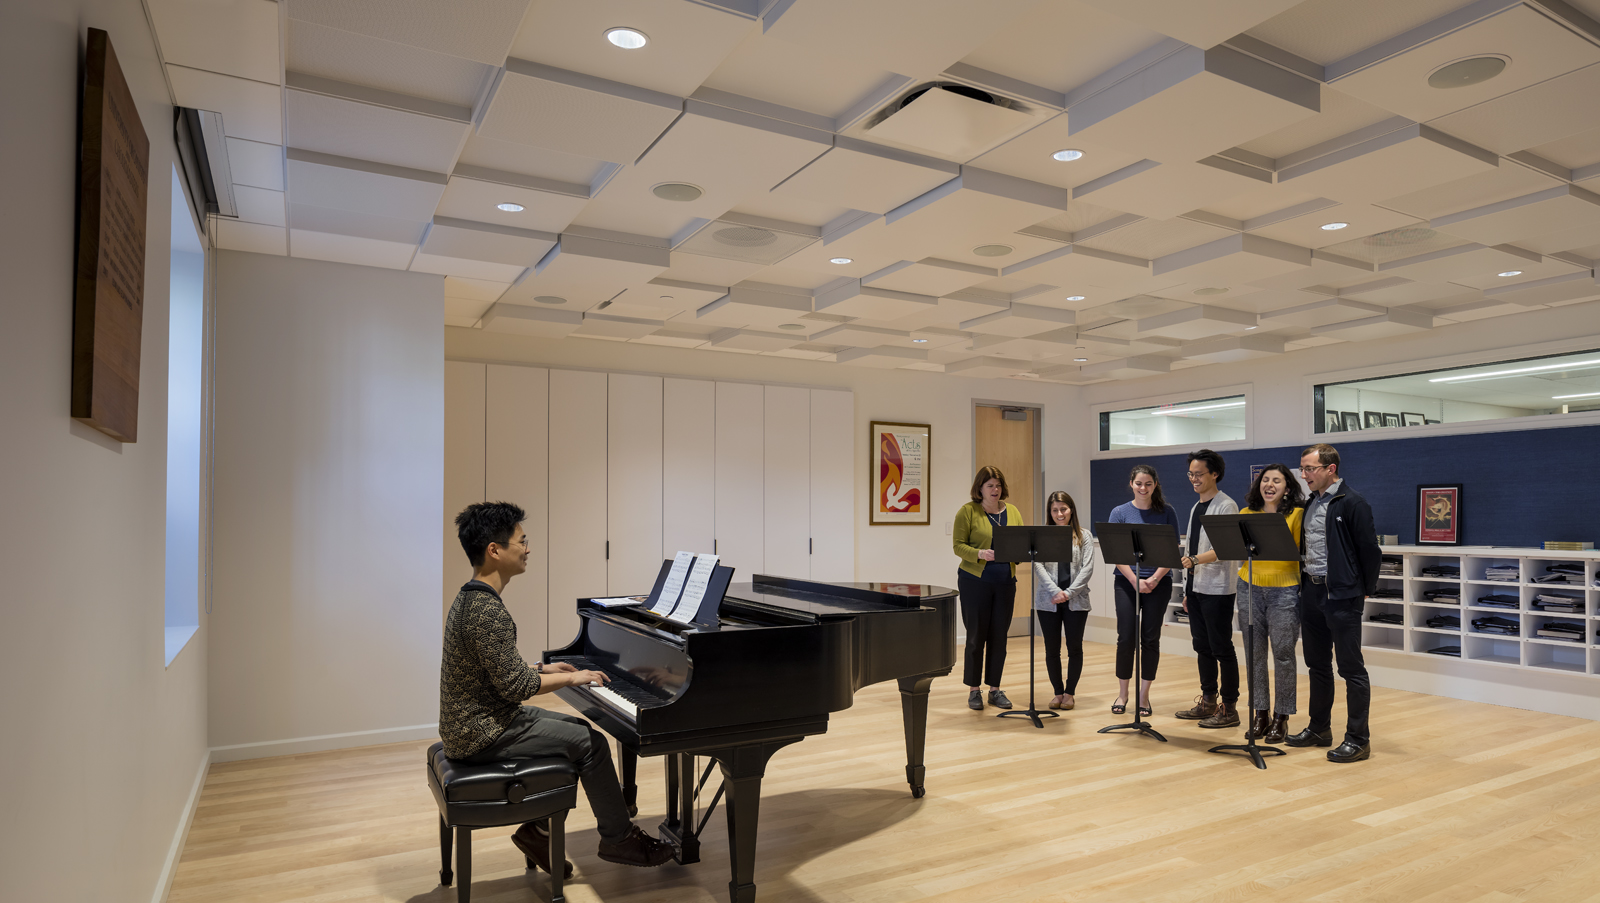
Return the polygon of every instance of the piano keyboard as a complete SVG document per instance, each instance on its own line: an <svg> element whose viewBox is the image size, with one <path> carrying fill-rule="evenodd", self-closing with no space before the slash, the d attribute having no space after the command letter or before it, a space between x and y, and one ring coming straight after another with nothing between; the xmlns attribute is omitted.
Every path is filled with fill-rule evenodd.
<svg viewBox="0 0 1600 903"><path fill-rule="evenodd" d="M591 695L611 709L626 716L630 721L637 722L639 709L665 706L669 702L630 680L584 659L563 657L562 661L568 661L580 670L594 670L603 671L611 677L611 683L607 685L590 684L579 688Z"/></svg>

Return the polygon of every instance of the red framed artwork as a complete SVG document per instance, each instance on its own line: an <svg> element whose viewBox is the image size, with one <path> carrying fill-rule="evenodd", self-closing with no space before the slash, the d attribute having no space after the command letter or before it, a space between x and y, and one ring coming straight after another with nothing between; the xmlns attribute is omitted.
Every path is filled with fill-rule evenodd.
<svg viewBox="0 0 1600 903"><path fill-rule="evenodd" d="M872 421L870 425L871 481L874 486L873 498L869 514L869 525L928 525L931 521L928 495L931 442L931 425Z"/></svg>
<svg viewBox="0 0 1600 903"><path fill-rule="evenodd" d="M1423 484L1418 486L1417 507L1418 545L1462 545L1462 484Z"/></svg>

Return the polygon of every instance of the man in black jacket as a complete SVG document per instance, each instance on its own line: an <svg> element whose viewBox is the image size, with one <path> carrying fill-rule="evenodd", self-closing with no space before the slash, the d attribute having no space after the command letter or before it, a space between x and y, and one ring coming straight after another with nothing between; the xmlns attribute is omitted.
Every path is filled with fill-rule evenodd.
<svg viewBox="0 0 1600 903"><path fill-rule="evenodd" d="M1369 503L1341 480L1338 451L1328 444L1315 444L1302 451L1301 474L1312 492L1303 520L1300 612L1304 655L1310 679L1310 725L1287 739L1287 745L1297 747L1332 746L1331 713L1334 694L1333 665L1337 660L1338 673L1346 684L1347 726L1343 742L1326 756L1335 763L1361 762L1370 756L1369 716L1370 684L1361 649L1361 631L1365 597L1375 591L1382 558Z"/></svg>

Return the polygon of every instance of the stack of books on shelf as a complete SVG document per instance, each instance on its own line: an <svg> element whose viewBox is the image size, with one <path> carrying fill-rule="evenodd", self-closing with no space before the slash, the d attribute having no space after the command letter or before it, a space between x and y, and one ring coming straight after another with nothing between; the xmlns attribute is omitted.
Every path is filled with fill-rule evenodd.
<svg viewBox="0 0 1600 903"><path fill-rule="evenodd" d="M1544 622L1536 632L1536 636L1543 638L1550 638L1581 642L1584 638L1582 625L1568 622L1552 622Z"/></svg>
<svg viewBox="0 0 1600 903"><path fill-rule="evenodd" d="M1379 576L1399 577L1403 576L1403 558L1400 556L1384 555L1381 562Z"/></svg>
<svg viewBox="0 0 1600 903"><path fill-rule="evenodd" d="M1446 656L1460 657L1461 653L1459 645L1442 645L1427 650L1427 653Z"/></svg>
<svg viewBox="0 0 1600 903"><path fill-rule="evenodd" d="M1425 624L1430 628L1460 631L1460 617L1453 615L1441 615L1428 618Z"/></svg>
<svg viewBox="0 0 1600 903"><path fill-rule="evenodd" d="M1516 609L1520 604L1520 598L1514 595L1499 593L1478 597L1477 604L1484 607Z"/></svg>
<svg viewBox="0 0 1600 903"><path fill-rule="evenodd" d="M1481 618L1476 618L1471 621L1472 626L1479 632L1513 636L1520 635L1520 625L1517 621L1497 616L1490 616Z"/></svg>
<svg viewBox="0 0 1600 903"><path fill-rule="evenodd" d="M1519 580L1519 567L1515 564L1488 565L1485 570L1485 580L1496 582L1507 582L1514 583Z"/></svg>
<svg viewBox="0 0 1600 903"><path fill-rule="evenodd" d="M1541 591L1534 598L1532 606L1539 610L1566 613L1582 613L1584 609L1584 602L1581 596L1572 596L1556 593Z"/></svg>
<svg viewBox="0 0 1600 903"><path fill-rule="evenodd" d="M1422 568L1419 576L1438 579L1459 580L1460 574L1460 566L1447 564L1437 564Z"/></svg>
<svg viewBox="0 0 1600 903"><path fill-rule="evenodd" d="M1543 546L1545 550L1574 551L1589 551L1594 549L1594 542L1550 541L1545 541Z"/></svg>
<svg viewBox="0 0 1600 903"><path fill-rule="evenodd" d="M1378 613L1369 616L1369 621L1395 625L1399 626L1404 624L1402 615L1397 613Z"/></svg>

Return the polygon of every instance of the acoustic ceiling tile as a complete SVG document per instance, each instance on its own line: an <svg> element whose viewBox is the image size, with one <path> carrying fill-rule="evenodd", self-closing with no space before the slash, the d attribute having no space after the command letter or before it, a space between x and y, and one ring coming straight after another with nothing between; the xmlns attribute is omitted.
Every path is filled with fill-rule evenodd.
<svg viewBox="0 0 1600 903"><path fill-rule="evenodd" d="M771 189L777 195L812 199L878 214L883 214L928 192L959 175L960 167L955 164L838 135L833 147Z"/></svg>
<svg viewBox="0 0 1600 903"><path fill-rule="evenodd" d="M885 230L891 237L920 244L970 248L1000 241L1016 231L1066 210L1069 199L1067 190L963 165L960 176L889 212L885 218Z"/></svg>
<svg viewBox="0 0 1600 903"><path fill-rule="evenodd" d="M693 283L722 286L730 286L747 280L768 267L760 263L708 257L698 255L673 253L672 266L661 274L661 278Z"/></svg>
<svg viewBox="0 0 1600 903"><path fill-rule="evenodd" d="M814 295L815 310L846 317L888 321L908 316L938 304L938 297L905 292L893 291L862 285L861 280L848 280L837 286L820 290Z"/></svg>
<svg viewBox="0 0 1600 903"><path fill-rule="evenodd" d="M862 278L862 284L890 290L939 297L995 277L997 270L933 258L926 258L920 261L902 261Z"/></svg>
<svg viewBox="0 0 1600 903"><path fill-rule="evenodd" d="M564 310L547 307L514 305L504 302L496 302L482 316L483 328L487 330L547 338L561 338L571 334L583 324L583 314L576 310Z"/></svg>
<svg viewBox="0 0 1600 903"><path fill-rule="evenodd" d="M289 146L298 149L432 172L448 172L454 162L471 125L467 122L443 118L291 88L284 93Z"/></svg>
<svg viewBox="0 0 1600 903"><path fill-rule="evenodd" d="M1185 359L1205 363L1228 363L1265 357L1284 353L1285 341L1282 336L1270 335L1248 335L1244 336L1221 336L1185 344L1180 352Z"/></svg>
<svg viewBox="0 0 1600 903"><path fill-rule="evenodd" d="M432 255L419 250L411 262L410 271L491 282L504 286L518 278L526 267L463 258ZM446 298L451 297L447 288Z"/></svg>
<svg viewBox="0 0 1600 903"><path fill-rule="evenodd" d="M229 137L275 145L283 145L281 88L276 85L168 64L167 71L176 105L222 113L225 134Z"/></svg>
<svg viewBox="0 0 1600 903"><path fill-rule="evenodd" d="M1470 285L1477 280L1496 277L1498 273L1514 270L1527 270L1545 261L1541 255L1508 245L1490 247L1473 244L1469 244L1379 264L1379 272L1385 275L1398 275L1415 281L1449 282Z"/></svg>
<svg viewBox="0 0 1600 903"><path fill-rule="evenodd" d="M235 185L233 191L239 219L243 221L275 226L286 226L286 210L283 192Z"/></svg>
<svg viewBox="0 0 1600 903"><path fill-rule="evenodd" d="M335 234L392 243L415 245L420 241L427 226L427 221L414 221L342 209L290 202L288 209L288 222L292 229L320 233Z"/></svg>
<svg viewBox="0 0 1600 903"><path fill-rule="evenodd" d="M477 134L488 138L555 150L561 153L625 164L634 162L683 110L682 101L677 97L511 57L478 119Z"/></svg>
<svg viewBox="0 0 1600 903"><path fill-rule="evenodd" d="M1600 61L1600 48L1545 14L1523 4L1516 4L1454 30L1439 19L1439 36L1397 53L1382 44L1328 67L1329 83L1340 91L1381 106L1416 122L1428 121L1503 96ZM1428 85L1430 74L1453 61L1488 55L1498 56L1508 61L1501 74L1476 84L1441 90Z"/></svg>
<svg viewBox="0 0 1600 903"><path fill-rule="evenodd" d="M1235 35L1240 34L1298 5L1301 0L1227 0L1197 5L1186 0L1084 0L1087 4L1197 47L1211 47Z"/></svg>
<svg viewBox="0 0 1600 903"><path fill-rule="evenodd" d="M1562 180L1533 168L1506 161L1496 168L1447 182L1433 185L1382 201L1380 205L1426 220L1521 197L1563 185Z"/></svg>
<svg viewBox="0 0 1600 903"><path fill-rule="evenodd" d="M582 314L582 323L572 335L625 341L641 338L662 328L663 323L657 320L625 317L589 312Z"/></svg>
<svg viewBox="0 0 1600 903"><path fill-rule="evenodd" d="M287 229L223 219L217 219L216 224L216 244L219 249L240 251L281 256L287 255Z"/></svg>
<svg viewBox="0 0 1600 903"><path fill-rule="evenodd" d="M1538 305L1527 306L1488 299L1480 299L1433 311L1437 320L1460 323L1526 312Z"/></svg>
<svg viewBox="0 0 1600 903"><path fill-rule="evenodd" d="M1273 276L1252 280L1251 284L1269 289L1292 290L1306 289L1316 286L1340 287L1375 278L1377 265L1325 251L1312 251L1311 256L1311 265Z"/></svg>
<svg viewBox="0 0 1600 903"><path fill-rule="evenodd" d="M562 153L551 149L498 140L476 133L470 135L457 161L457 169L468 166L566 183L590 186L592 192L602 187L609 176L616 171L618 165L594 158Z"/></svg>
<svg viewBox="0 0 1600 903"><path fill-rule="evenodd" d="M1379 315L1311 328L1312 335L1318 337L1329 337L1350 341L1362 341L1389 338L1431 329L1434 325L1434 316L1430 313L1394 309Z"/></svg>
<svg viewBox="0 0 1600 903"><path fill-rule="evenodd" d="M1071 135L1068 115L1063 113L972 160L970 165L1058 187L1073 188L1140 162L1143 156L1101 144L1092 143ZM1082 156L1074 160L1062 161L1054 159L1053 154L1068 149L1082 151Z"/></svg>
<svg viewBox="0 0 1600 903"><path fill-rule="evenodd" d="M909 315L884 322L885 326L896 329L916 331L934 327L951 328L960 322L1004 309L1009 305L1009 301L986 296L976 296L963 291L952 296L939 298L936 305L923 307ZM930 346L948 344L941 342L929 342Z"/></svg>
<svg viewBox="0 0 1600 903"><path fill-rule="evenodd" d="M416 245L347 235L324 233L290 228L290 256L295 257L401 270L406 269L416 251Z"/></svg>
<svg viewBox="0 0 1600 903"><path fill-rule="evenodd" d="M1115 292L1134 289L1151 279L1150 262L1145 259L1098 250L1079 243L1059 248L1007 267L1002 272L1007 276L1016 276L1060 287L1069 295L1084 295L1086 302L1063 302L1068 304L1087 303L1106 291Z"/></svg>
<svg viewBox="0 0 1600 903"><path fill-rule="evenodd" d="M783 324L798 322L813 309L811 294L758 284L734 285L723 297L674 319L691 321L698 325L750 328L766 331L778 331Z"/></svg>
<svg viewBox="0 0 1600 903"><path fill-rule="evenodd" d="M809 339L813 342L859 348L875 348L885 345L894 345L902 347L914 347L911 342L912 334L904 331L848 323L831 327L814 333Z"/></svg>
<svg viewBox="0 0 1600 903"><path fill-rule="evenodd" d="M1340 297L1368 302L1386 307L1409 306L1425 306L1441 299L1458 297L1465 291L1462 286L1439 282L1418 282L1395 278L1381 278L1372 282L1340 289Z"/></svg>
<svg viewBox="0 0 1600 903"><path fill-rule="evenodd" d="M774 333L762 331L730 328L714 333L710 340L710 344L719 348L764 352L775 352L789 348L804 341L804 336L797 334Z"/></svg>
<svg viewBox="0 0 1600 903"><path fill-rule="evenodd" d="M467 299L453 298L447 296L444 300L444 325L466 328L475 327L491 303Z"/></svg>
<svg viewBox="0 0 1600 903"><path fill-rule="evenodd" d="M1246 230L1253 234L1299 246L1315 249L1411 225L1417 224L1417 219L1406 214L1369 204L1339 203L1259 226L1253 226L1246 220ZM1340 223L1347 224L1342 228L1329 230L1322 226Z"/></svg>
<svg viewBox="0 0 1600 903"><path fill-rule="evenodd" d="M147 7L160 36L162 57L167 63L273 84L280 83L279 44L279 11L276 3L265 0L151 0Z"/></svg>
<svg viewBox="0 0 1600 903"><path fill-rule="evenodd" d="M912 331L909 335L909 341L912 347L918 347L930 350L943 349L952 347L968 341L972 338L971 334L954 329L939 327L928 327Z"/></svg>
<svg viewBox="0 0 1600 903"><path fill-rule="evenodd" d="M528 0L460 0L445 5L428 0L393 0L377 5L361 0L291 0L288 11L291 18L494 65L503 61L528 7Z"/></svg>
<svg viewBox="0 0 1600 903"><path fill-rule="evenodd" d="M1350 203L1373 203L1495 169L1499 163L1496 155L1431 128L1414 123L1377 136L1360 140L1301 162L1291 163L1278 171L1278 182L1297 190Z"/></svg>
<svg viewBox="0 0 1600 903"><path fill-rule="evenodd" d="M226 138L229 169L235 184L277 191L285 191L284 162L284 148L280 145L271 145L234 138Z"/></svg>
<svg viewBox="0 0 1600 903"><path fill-rule="evenodd" d="M1157 220L1167 220L1259 188L1270 182L1272 174L1240 165L1224 168L1212 157L1210 162L1161 164L1147 159L1073 188L1073 200L1086 199L1091 203Z"/></svg>
<svg viewBox="0 0 1600 903"><path fill-rule="evenodd" d="M1128 379L1170 372L1172 362L1170 358L1157 355L1136 355L1128 357L1084 365L1080 370L1084 375L1099 378Z"/></svg>
<svg viewBox="0 0 1600 903"><path fill-rule="evenodd" d="M963 322L958 326L961 330L986 335L1014 337L1027 337L1074 325L1077 321L1077 315L1072 311L1014 302L1005 309L985 314Z"/></svg>
<svg viewBox="0 0 1600 903"><path fill-rule="evenodd" d="M1312 301L1292 307L1261 314L1259 318L1261 327L1265 329L1279 329L1287 327L1306 329L1349 321L1384 313L1386 308L1376 304L1343 297L1332 297Z"/></svg>
<svg viewBox="0 0 1600 903"><path fill-rule="evenodd" d="M705 223L685 238L681 232L672 247L676 260L685 255L695 255L755 263L768 267L778 264L799 251L819 241L821 229L802 224L732 213L728 213L717 219ZM818 284L828 280L819 278Z"/></svg>
<svg viewBox="0 0 1600 903"><path fill-rule="evenodd" d="M1258 318L1256 314L1209 305L1190 305L1175 311L1139 319L1136 328L1138 333L1143 336L1154 335L1188 341L1220 335L1240 334L1258 326Z"/></svg>
<svg viewBox="0 0 1600 903"><path fill-rule="evenodd" d="M670 319L686 311L692 312L726 295L729 290L723 287L685 282L658 277L643 285L630 287L612 299L605 310L616 315L649 319Z"/></svg>
<svg viewBox="0 0 1600 903"><path fill-rule="evenodd" d="M1253 235L1240 233L1228 236L1194 247L1160 257L1152 261L1153 276L1180 278L1186 282L1218 286L1230 286L1246 282L1251 283L1308 269L1313 261L1308 249ZM1268 286L1273 287L1302 287L1298 286Z"/></svg>
<svg viewBox="0 0 1600 903"><path fill-rule="evenodd" d="M1492 289L1528 283L1559 276L1563 276L1578 272L1587 272L1591 266L1551 257L1535 261L1530 261L1492 272L1476 271L1459 275L1449 280L1453 284L1486 291ZM1497 246L1521 251L1515 246ZM1501 273L1515 273L1516 275L1502 276Z"/></svg>
<svg viewBox="0 0 1600 903"><path fill-rule="evenodd" d="M634 343L686 348L694 348L707 345L710 337L671 328L664 328L650 334L633 340Z"/></svg>
<svg viewBox="0 0 1600 903"><path fill-rule="evenodd" d="M447 298L453 297L491 302L498 300L509 286L509 281L504 282L480 279L471 277L461 277L447 276L444 281L444 293Z"/></svg>
<svg viewBox="0 0 1600 903"><path fill-rule="evenodd" d="M286 42L286 70L469 108L475 103L496 73L498 62L492 65L296 19L289 19ZM274 46L274 66L278 63Z"/></svg>
<svg viewBox="0 0 1600 903"><path fill-rule="evenodd" d="M1540 192L1435 218L1428 223L1432 228L1487 245L1542 239L1554 233L1563 235L1600 226L1600 195L1572 185L1561 185Z"/></svg>
<svg viewBox="0 0 1600 903"><path fill-rule="evenodd" d="M1462 110L1436 120L1432 124L1441 130L1500 154L1508 154L1572 136L1600 125L1600 64L1590 66Z"/></svg>
<svg viewBox="0 0 1600 903"><path fill-rule="evenodd" d="M428 222L437 207L446 187L447 179L444 175L289 149L287 165L290 203L313 205L418 222Z"/></svg>
<svg viewBox="0 0 1600 903"><path fill-rule="evenodd" d="M945 364L945 373L953 375L976 378L1000 378L1027 371L1029 367L1027 361L990 356L982 356Z"/></svg>
<svg viewBox="0 0 1600 903"><path fill-rule="evenodd" d="M928 352L917 348L904 348L887 345L875 348L851 348L839 352L834 356L837 363L877 369L892 369L904 367L909 364L925 363L928 359Z"/></svg>
<svg viewBox="0 0 1600 903"><path fill-rule="evenodd" d="M1513 303L1525 306L1539 306L1590 298L1600 296L1600 290L1594 270L1581 270L1576 272L1509 285L1484 289L1483 295L1487 298L1504 303Z"/></svg>
<svg viewBox="0 0 1600 903"><path fill-rule="evenodd" d="M983 43L986 37L1035 5L1029 0L885 0L867 5L853 0L810 0L803 2L772 4L761 22L768 38L805 47L813 53L849 59L871 59L884 69L914 78L934 76Z"/></svg>
<svg viewBox="0 0 1600 903"><path fill-rule="evenodd" d="M1034 360L1059 358L1073 351L1076 346L1076 329L1069 327L1062 327L1029 336L980 335L969 340L967 347L972 351L989 355Z"/></svg>
<svg viewBox="0 0 1600 903"><path fill-rule="evenodd" d="M588 202L587 197L578 197L520 186L469 178L456 175L450 178L437 208L439 214L456 218L474 220L517 228L559 232L567 227ZM518 211L502 211L498 206L504 203L516 204L524 209Z"/></svg>
<svg viewBox="0 0 1600 903"><path fill-rule="evenodd" d="M556 244L535 266L535 272L508 293L508 298L515 300L541 295L565 297L582 309L588 310L615 297L626 288L644 285L667 269L671 254L666 248L602 240L564 232Z"/></svg>
<svg viewBox="0 0 1600 903"><path fill-rule="evenodd" d="M421 247L423 252L432 255L477 260L520 269L512 278L520 277L520 270L534 266L556 245L556 234L440 216L435 216Z"/></svg>
<svg viewBox="0 0 1600 903"><path fill-rule="evenodd" d="M1320 84L1221 45L1207 50L1174 42L1174 51L1108 87L1070 105L1068 115L1072 137L1121 149L1137 156L1167 163L1190 163L1316 115L1320 107Z"/></svg>

